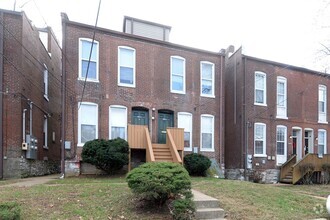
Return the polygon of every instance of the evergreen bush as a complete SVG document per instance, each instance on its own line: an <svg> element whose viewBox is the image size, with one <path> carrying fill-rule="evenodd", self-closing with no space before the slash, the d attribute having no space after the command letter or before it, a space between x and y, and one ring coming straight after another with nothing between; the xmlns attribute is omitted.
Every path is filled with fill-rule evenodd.
<svg viewBox="0 0 330 220"><path fill-rule="evenodd" d="M211 165L211 160L207 157L201 154L193 153L191 154L189 154L184 157L184 165L190 175L195 176L205 176L206 172L206 171Z"/></svg>
<svg viewBox="0 0 330 220"><path fill-rule="evenodd" d="M20 218L20 214L21 210L19 205L15 202L5 202L7 203L0 204L0 219L3 220L19 220Z"/></svg>
<svg viewBox="0 0 330 220"><path fill-rule="evenodd" d="M82 153L82 158L83 162L89 163L95 165L99 169L111 174L121 169L123 166L128 164L128 144L126 140L119 138L110 140L98 139L86 142L83 148Z"/></svg>

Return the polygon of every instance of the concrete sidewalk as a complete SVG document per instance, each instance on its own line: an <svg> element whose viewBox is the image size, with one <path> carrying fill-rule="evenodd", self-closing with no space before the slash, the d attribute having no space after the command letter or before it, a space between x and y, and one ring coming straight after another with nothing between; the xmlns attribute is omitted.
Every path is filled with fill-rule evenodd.
<svg viewBox="0 0 330 220"><path fill-rule="evenodd" d="M32 177L21 179L19 179L19 182L13 183L12 184L0 185L0 187L30 187L36 185L44 184L52 180L59 179L60 175L61 174L55 174L51 175L41 176L36 177Z"/></svg>

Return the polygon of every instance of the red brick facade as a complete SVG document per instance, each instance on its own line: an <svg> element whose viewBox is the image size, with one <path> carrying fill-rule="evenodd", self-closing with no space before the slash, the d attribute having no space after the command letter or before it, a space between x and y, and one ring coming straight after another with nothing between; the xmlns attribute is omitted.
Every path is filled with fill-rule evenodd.
<svg viewBox="0 0 330 220"><path fill-rule="evenodd" d="M48 32L48 52L39 38L39 32L30 22L24 13L0 10L0 28L3 35L1 35L1 57L2 91L2 101L1 105L2 111L2 127L1 160L1 178L19 177L33 175L43 175L47 173L45 168L47 163L52 163L57 171L60 159L60 92L59 88L61 84L61 50L50 28L43 30ZM26 151L22 150L23 134L23 112L25 108L25 127L24 131L27 136L30 132L30 104L32 101L32 134L37 138L38 142L37 147L36 160L26 160ZM44 148L43 135L45 115L48 118L47 134L48 138L47 145L48 149ZM45 65L48 70L48 101L44 96L45 92L44 79ZM34 165L39 163L42 164L43 168L35 168Z"/></svg>
<svg viewBox="0 0 330 220"><path fill-rule="evenodd" d="M78 80L79 38L93 39L93 27L70 21L64 17L62 21L64 22L63 29L64 34L63 49L66 55L65 64L67 88L71 88L66 92L66 133L65 140L71 142L72 149L67 151L65 157L80 160L81 147L77 147L78 141L77 137L78 105L79 101L96 103L98 107L98 138L109 139L109 105L119 105L127 107L127 122L131 124L132 112L133 107L142 107L148 110L149 116L149 129L153 142L157 142L158 111L167 110L173 112L174 120L174 127L177 127L177 112L187 112L193 115L192 147L200 147L200 119L202 114L214 115L214 152L200 152L214 159L219 163L223 163L223 143L224 123L223 119L224 87L223 73L224 69L224 55L220 53L215 53L186 47L170 43L99 28L95 29L95 39L99 44L99 82L87 82L83 98L82 93L84 81ZM136 52L135 56L136 88L118 86L118 46L134 48ZM186 76L185 80L186 86L185 94L171 93L170 88L170 56L179 56L185 59ZM215 67L215 98L202 97L200 89L200 64L201 60L213 63Z"/></svg>
<svg viewBox="0 0 330 220"><path fill-rule="evenodd" d="M318 132L320 129L325 131L328 136L326 139L327 153L330 152L330 144L328 124L319 122L319 112L318 108L319 92L319 86L323 85L327 88L325 97L329 97L330 80L328 75L306 69L247 56L241 54L241 49L233 54L227 61L226 76L226 128L225 139L226 153L226 169L242 169L246 168L246 155L252 155L252 169L260 170L275 169L279 168L277 161L277 139L276 134L277 126L285 126L287 132L285 133L286 145L286 160L294 153L292 148L296 148L297 158L305 156L305 152L304 146L309 144L309 153L313 152L318 154ZM287 104L287 119L282 119L277 116L277 84L278 76L286 80L287 95L285 100ZM266 74L266 105L264 106L255 104L255 71L259 71ZM262 157L255 156L255 123L262 123L266 125L266 155ZM310 142L305 144L306 139L305 134L310 136ZM329 113L329 102L326 102L326 108ZM326 114L327 120L329 120L329 114Z"/></svg>

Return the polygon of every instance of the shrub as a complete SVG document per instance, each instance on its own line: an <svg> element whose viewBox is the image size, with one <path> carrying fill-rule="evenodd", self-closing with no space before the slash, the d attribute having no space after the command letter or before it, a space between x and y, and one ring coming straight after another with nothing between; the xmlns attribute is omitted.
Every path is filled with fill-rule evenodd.
<svg viewBox="0 0 330 220"><path fill-rule="evenodd" d="M83 162L89 163L95 165L99 169L103 170L108 173L113 173L116 171L120 170L123 166L128 164L128 142L121 138L117 138L112 140L97 139L90 141L86 142L83 148L82 153L82 158Z"/></svg>
<svg viewBox="0 0 330 220"><path fill-rule="evenodd" d="M13 202L8 202L6 203L0 204L0 219L7 220L19 220L20 218L20 207L17 203Z"/></svg>
<svg viewBox="0 0 330 220"><path fill-rule="evenodd" d="M312 163L309 163L301 165L299 167L300 174L301 173L303 184L312 184L312 179L313 173L315 169L315 167Z"/></svg>
<svg viewBox="0 0 330 220"><path fill-rule="evenodd" d="M205 173L207 169L211 166L211 162L210 159L203 155L195 153L191 154L189 154L184 157L184 165L190 175L197 176L205 176Z"/></svg>
<svg viewBox="0 0 330 220"><path fill-rule="evenodd" d="M182 196L186 196L187 198L191 198L191 181L188 173L180 164L165 162L160 162L158 163L146 163L134 169L128 173L126 178L129 187L136 196L149 202L162 206L167 200L180 198Z"/></svg>
<svg viewBox="0 0 330 220"><path fill-rule="evenodd" d="M330 183L330 164L328 163L324 164L322 164L322 170L324 173L324 181L322 181L326 184Z"/></svg>
<svg viewBox="0 0 330 220"><path fill-rule="evenodd" d="M183 220L192 219L194 218L195 206L195 205L191 198L182 198L180 199L174 200L171 204L170 210L174 220Z"/></svg>

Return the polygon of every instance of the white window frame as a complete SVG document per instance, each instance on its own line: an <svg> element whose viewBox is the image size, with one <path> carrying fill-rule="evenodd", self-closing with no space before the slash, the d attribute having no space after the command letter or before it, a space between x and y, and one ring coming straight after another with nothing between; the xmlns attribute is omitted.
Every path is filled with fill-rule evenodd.
<svg viewBox="0 0 330 220"><path fill-rule="evenodd" d="M324 154L322 155L327 154L327 131L324 129L319 129L318 132L318 152L317 152L320 156L320 142L321 142L320 138L320 134L321 132L324 133L324 143L322 143L324 146L323 153Z"/></svg>
<svg viewBox="0 0 330 220"><path fill-rule="evenodd" d="M276 118L284 119L288 119L287 114L287 79L284 77L278 76L277 79L277 88L276 86L277 92L277 114ZM283 83L284 85L284 94L280 94L278 90L278 85L279 83ZM282 95L283 97L283 103L279 103L279 95ZM280 114L281 111L285 112L283 113L285 114ZM282 104L284 105L281 105Z"/></svg>
<svg viewBox="0 0 330 220"><path fill-rule="evenodd" d="M192 137L193 127L192 122L193 124L192 115L193 114L186 112L178 112L178 128L184 128L184 132L189 132L190 134L190 138L189 136L190 140L189 141L190 145L189 147L185 147L184 150L185 151L192 151ZM188 127L185 127L185 126L181 124L181 122L180 117L182 116L189 117L189 123Z"/></svg>
<svg viewBox="0 0 330 220"><path fill-rule="evenodd" d="M263 106L267 106L267 84L266 73L259 71L255 71L254 78L254 85L255 83L254 92L254 104L257 105ZM264 88L261 90L263 91L264 99L262 103L258 103L257 101L257 97L256 78L257 75L263 76L264 82Z"/></svg>
<svg viewBox="0 0 330 220"><path fill-rule="evenodd" d="M207 61L201 61L200 64L200 95L204 97L216 98L215 97L215 64ZM212 66L212 74L211 79L212 83L212 89L211 94L204 94L203 91L203 80L207 80L211 81L208 79L203 79L203 64L210 65Z"/></svg>
<svg viewBox="0 0 330 220"><path fill-rule="evenodd" d="M111 134L112 122L112 118L111 120L112 114L111 109L113 108L117 108L124 109L125 111L126 118L124 120L125 136L125 140L127 140L127 108L126 106L118 105L110 105L109 108L109 139L113 139L112 135Z"/></svg>
<svg viewBox="0 0 330 220"><path fill-rule="evenodd" d="M186 92L186 81L185 83L186 79L186 59L180 56L171 56L170 59L170 90L172 93L185 94ZM183 79L183 89L182 91L173 89L172 86L173 75L177 75L181 77L182 76L174 73L172 73L172 59L179 59L183 61L183 77L182 75Z"/></svg>
<svg viewBox="0 0 330 220"><path fill-rule="evenodd" d="M85 81L85 77L82 76L82 45L84 41L86 41L92 43L92 41L95 45L93 46L93 50L95 49L96 56L96 60L90 60L96 63L96 79L92 78L87 78L86 81L93 82L99 82L99 42L95 40L93 41L92 39L86 38L79 38L79 58L78 62L79 69L78 76L78 80L82 80ZM88 59L83 59L86 61L88 61Z"/></svg>
<svg viewBox="0 0 330 220"><path fill-rule="evenodd" d="M216 118L212 115L208 114L202 114L201 117L201 122L200 120L201 125L200 138L200 151L209 152L214 152L214 118ZM202 122L203 118L211 118L212 120L212 144L211 149L207 148L203 148L202 143L203 126L202 124L203 124Z"/></svg>
<svg viewBox="0 0 330 220"><path fill-rule="evenodd" d="M267 157L266 150L266 124L264 123L255 123L254 125L254 157ZM257 154L255 153L256 151L256 141L259 141L257 140L262 140L263 142L263 153L261 154ZM261 139L257 139L256 136L256 130L257 126L263 126L263 137L265 138Z"/></svg>
<svg viewBox="0 0 330 220"><path fill-rule="evenodd" d="M95 139L98 139L98 104L90 102L78 102L78 142L77 146L81 147L84 146L85 143L81 143L81 124L82 120L81 115L81 106L84 105L88 105L95 106L96 108L96 114L97 112L96 119L96 123L94 124L92 124L96 126L96 135Z"/></svg>
<svg viewBox="0 0 330 220"><path fill-rule="evenodd" d="M119 86L130 87L136 87L136 50L134 48L126 46L119 46L118 49L118 78L117 82ZM133 68L133 84L125 83L121 83L120 80L120 74L121 74L120 70L121 64L120 54L121 49L124 49L133 51L133 58L132 56L133 62L133 66L128 68Z"/></svg>
<svg viewBox="0 0 330 220"><path fill-rule="evenodd" d="M286 158L287 154L287 127L282 125L277 125L276 130L276 155L278 155L277 152L277 143L279 142L284 143L284 154L280 156L285 156ZM279 129L284 129L284 141L279 141L277 138L277 134Z"/></svg>
<svg viewBox="0 0 330 220"><path fill-rule="evenodd" d="M44 135L45 133L44 139L45 143L43 144L43 148L46 149L48 149L48 119L47 115L44 115L43 130Z"/></svg>
<svg viewBox="0 0 330 220"><path fill-rule="evenodd" d="M328 123L327 120L327 87L324 85L319 85L318 90L318 123L322 123L326 124ZM323 112L320 108L320 102L324 102L324 110ZM324 100L320 100L320 92L324 92Z"/></svg>
<svg viewBox="0 0 330 220"><path fill-rule="evenodd" d="M48 101L49 101L48 90L48 84L49 86L48 79L48 69L46 65L47 64L44 64L44 68L45 68L43 72L44 89L44 98Z"/></svg>

